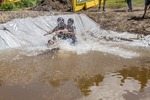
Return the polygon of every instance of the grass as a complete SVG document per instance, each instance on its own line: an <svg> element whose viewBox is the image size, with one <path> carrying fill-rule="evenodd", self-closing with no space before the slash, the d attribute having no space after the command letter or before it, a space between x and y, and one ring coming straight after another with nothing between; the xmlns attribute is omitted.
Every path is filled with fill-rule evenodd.
<svg viewBox="0 0 150 100"><path fill-rule="evenodd" d="M12 2L7 2L3 4L0 6L0 10L6 11L11 10L17 10L23 8L33 7L34 6L40 3L41 0L22 0L19 2L14 3Z"/></svg>
<svg viewBox="0 0 150 100"><path fill-rule="evenodd" d="M91 0L87 0L79 1L77 0L77 4L82 4L88 1L93 1Z"/></svg>
<svg viewBox="0 0 150 100"><path fill-rule="evenodd" d="M118 8L127 6L127 2L126 4L125 0L106 0L106 7L114 8ZM133 6L144 6L145 1L143 0L132 0L133 8L135 7Z"/></svg>

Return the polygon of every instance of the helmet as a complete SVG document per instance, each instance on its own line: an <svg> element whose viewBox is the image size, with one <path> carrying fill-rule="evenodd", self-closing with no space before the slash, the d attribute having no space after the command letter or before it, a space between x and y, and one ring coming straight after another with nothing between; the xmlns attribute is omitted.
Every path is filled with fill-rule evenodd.
<svg viewBox="0 0 150 100"><path fill-rule="evenodd" d="M61 17L60 16L57 20L57 22L64 22L64 19Z"/></svg>
<svg viewBox="0 0 150 100"><path fill-rule="evenodd" d="M69 18L68 21L68 23L72 23L73 25L74 21L72 18Z"/></svg>

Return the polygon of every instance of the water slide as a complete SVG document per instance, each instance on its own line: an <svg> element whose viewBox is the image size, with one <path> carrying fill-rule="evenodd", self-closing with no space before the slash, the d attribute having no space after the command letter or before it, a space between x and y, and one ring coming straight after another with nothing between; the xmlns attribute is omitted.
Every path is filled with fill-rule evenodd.
<svg viewBox="0 0 150 100"><path fill-rule="evenodd" d="M62 40L58 41L58 45L57 45L60 49L68 51L75 52L79 54L85 53L89 51L97 51L104 52L116 55L127 58L135 57L138 56L137 53L131 50L124 48L122 48L122 46L137 47L144 47L149 48L150 44L150 37L149 35L142 38L138 39L136 34L131 34L126 32L122 33L120 33L108 30L103 30L100 26L100 25L95 22L87 16L84 14L74 14L70 15L41 16L34 18L30 18L30 17L22 19L15 19L6 23L2 24L0 24L0 51L7 50L5 49L20 48L24 48L29 49L31 46L33 50L38 49L51 49L55 47L47 47L47 41L53 37L53 35L44 36L47 32L53 29L57 24L57 18L59 17L63 17L66 23L69 18L73 18L75 22L74 25L76 27L76 31L77 43L75 46L70 44L67 40Z"/></svg>

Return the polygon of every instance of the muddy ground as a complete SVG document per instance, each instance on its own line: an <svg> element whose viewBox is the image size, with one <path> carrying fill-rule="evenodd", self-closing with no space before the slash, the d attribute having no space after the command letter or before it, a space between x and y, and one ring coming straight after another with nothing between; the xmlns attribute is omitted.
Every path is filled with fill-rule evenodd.
<svg viewBox="0 0 150 100"><path fill-rule="evenodd" d="M69 10L71 7L71 2L70 1L72 0L42 0L38 5L30 9L37 11L49 11L53 10L58 11L62 11L63 12Z"/></svg>
<svg viewBox="0 0 150 100"><path fill-rule="evenodd" d="M88 11L86 11L86 14L89 16L98 23L105 29L117 31L122 32L126 32L126 31L131 33L142 34L146 34L144 35L150 34L150 13L148 12L146 17L144 19L140 17L143 15L143 7L138 7L134 8L133 12L129 12L128 13L127 8L123 7L124 8L114 9L106 9L106 12L98 11L92 9Z"/></svg>

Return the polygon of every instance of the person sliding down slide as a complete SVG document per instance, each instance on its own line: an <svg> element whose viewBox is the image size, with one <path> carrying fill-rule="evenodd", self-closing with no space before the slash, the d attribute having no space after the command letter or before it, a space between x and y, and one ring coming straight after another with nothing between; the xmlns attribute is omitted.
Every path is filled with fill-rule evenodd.
<svg viewBox="0 0 150 100"><path fill-rule="evenodd" d="M76 29L74 25L73 27L74 21L72 18L69 18L67 22L67 27L66 28L67 32L66 30L67 35L66 33L63 38L66 39L71 39L72 40L71 43L74 44L77 42L75 34L75 29Z"/></svg>
<svg viewBox="0 0 150 100"><path fill-rule="evenodd" d="M70 42L73 44L75 44L76 40L75 34L74 31L75 27L73 26L74 22L75 21L71 18L68 19L67 26L64 22L64 19L61 17L60 16L57 20L58 25L51 31L50 31L46 34L44 36L54 33L56 34L54 35L53 39L48 41L48 45L51 45L55 43L56 38L59 38L64 40L69 39L73 40Z"/></svg>

